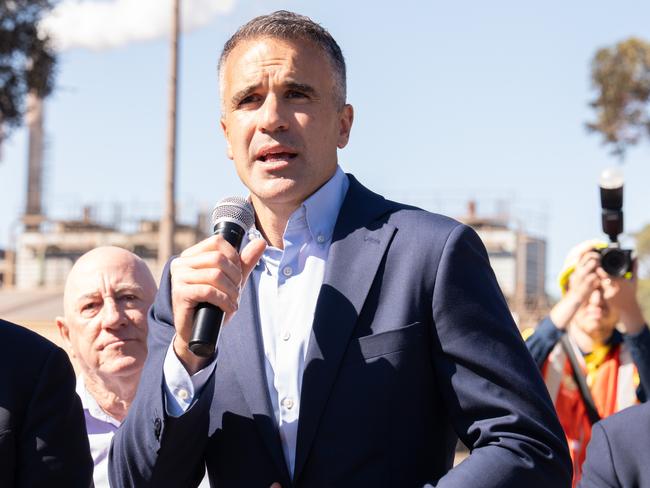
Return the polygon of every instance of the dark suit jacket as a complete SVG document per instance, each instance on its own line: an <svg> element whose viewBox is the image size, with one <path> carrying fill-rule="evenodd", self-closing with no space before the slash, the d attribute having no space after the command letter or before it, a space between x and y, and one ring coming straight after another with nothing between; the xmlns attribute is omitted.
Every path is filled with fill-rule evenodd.
<svg viewBox="0 0 650 488"><path fill-rule="evenodd" d="M266 487L278 480L284 488L332 486L415 487L430 482L442 487L569 487L572 473L565 439L542 380L512 320L480 239L471 229L451 219L388 201L369 191L350 176L350 186L337 221L315 314L303 377L294 476L288 474L266 384L255 285L249 282L243 291L239 310L221 332L216 370L197 401L179 419L165 416L162 364L173 333L168 268L164 273L160 290L150 314L150 352L134 404L113 443L111 478L114 487L187 487L200 480L205 460L211 481L222 487ZM473 452L461 466L447 473L452 465L457 435Z"/></svg>
<svg viewBox="0 0 650 488"><path fill-rule="evenodd" d="M591 440L587 450L587 457L583 467L583 474L579 487L584 488L638 488L650 487L650 403L640 405L626 409L595 424L593 428Z"/></svg>
<svg viewBox="0 0 650 488"><path fill-rule="evenodd" d="M63 350L44 338L22 327L0 320L0 487L79 487L88 488L92 482L93 462L90 453L81 403L75 392L75 375L67 355Z"/></svg>

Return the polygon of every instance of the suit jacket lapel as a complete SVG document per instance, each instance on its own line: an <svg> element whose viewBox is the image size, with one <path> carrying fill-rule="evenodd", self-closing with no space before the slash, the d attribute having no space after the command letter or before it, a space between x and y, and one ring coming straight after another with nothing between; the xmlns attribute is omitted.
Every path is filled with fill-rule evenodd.
<svg viewBox="0 0 650 488"><path fill-rule="evenodd" d="M277 423L268 394L261 333L257 297L257 283L255 277L255 273L251 273L247 286L243 290L239 309L228 326L233 335L232 340L232 360L235 373L254 420L267 447L280 473L284 475L286 479L290 479L279 435Z"/></svg>
<svg viewBox="0 0 650 488"><path fill-rule="evenodd" d="M339 215L329 253L324 280L317 302L312 332L306 357L302 385L294 480L298 479L307 459L324 408L338 372L339 366L378 268L395 230L392 225L381 222L378 218L387 211L388 205L384 199L361 186L351 175L350 186Z"/></svg>

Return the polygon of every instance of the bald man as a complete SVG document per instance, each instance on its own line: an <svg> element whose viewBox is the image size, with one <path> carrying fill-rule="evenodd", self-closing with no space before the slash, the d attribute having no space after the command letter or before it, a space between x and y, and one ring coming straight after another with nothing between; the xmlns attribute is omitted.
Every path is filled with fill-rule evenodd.
<svg viewBox="0 0 650 488"><path fill-rule="evenodd" d="M62 340L78 371L77 392L82 401L94 467L94 483L96 488L108 487L108 454L113 434L125 417L129 407L134 398L147 352L147 312L156 294L156 285L152 275L144 261L129 251L116 247L98 247L81 256L70 271L64 291L64 317L57 317L56 321Z"/></svg>

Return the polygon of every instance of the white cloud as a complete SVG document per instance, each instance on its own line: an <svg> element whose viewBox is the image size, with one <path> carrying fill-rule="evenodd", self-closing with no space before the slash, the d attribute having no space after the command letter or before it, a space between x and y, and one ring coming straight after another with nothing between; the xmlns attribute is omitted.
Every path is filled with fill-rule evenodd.
<svg viewBox="0 0 650 488"><path fill-rule="evenodd" d="M62 0L40 24L40 29L51 35L57 50L65 50L79 47L98 50L118 47L133 42L151 40L168 36L171 30L172 0ZM207 24L217 15L229 12L233 7L235 0L181 0L181 16L182 30L187 32Z"/></svg>

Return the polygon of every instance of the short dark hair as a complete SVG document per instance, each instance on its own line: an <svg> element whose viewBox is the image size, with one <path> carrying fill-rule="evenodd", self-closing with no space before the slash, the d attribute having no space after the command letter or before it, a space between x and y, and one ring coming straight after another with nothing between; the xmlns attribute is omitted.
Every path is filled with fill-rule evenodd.
<svg viewBox="0 0 650 488"><path fill-rule="evenodd" d="M346 100L346 65L341 49L329 32L324 28L307 17L285 10L279 10L267 15L257 16L239 28L225 44L219 60L218 68L221 90L223 96L223 79L222 68L231 51L242 41L266 37L288 40L308 40L317 45L327 56L332 66L335 80L334 96L337 103L342 107Z"/></svg>

